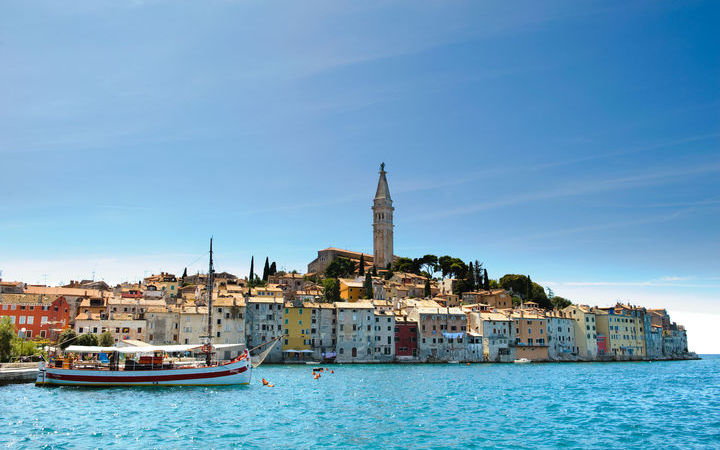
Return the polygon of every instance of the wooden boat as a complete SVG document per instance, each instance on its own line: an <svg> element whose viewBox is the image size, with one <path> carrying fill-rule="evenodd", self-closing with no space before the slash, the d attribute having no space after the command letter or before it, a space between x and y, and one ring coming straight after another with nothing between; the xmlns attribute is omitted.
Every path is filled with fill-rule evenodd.
<svg viewBox="0 0 720 450"><path fill-rule="evenodd" d="M43 361L39 363L39 370L36 381L36 386L62 385L67 386L194 386L200 385L209 386L250 384L252 370L251 361L247 350L231 361L209 365L201 362L194 364L181 364L165 361L163 353L186 351L177 347L194 347L192 346L160 346L123 348L109 347L87 347L81 348L70 346L67 351L75 353L92 353L103 354L107 352L115 356L106 363L92 361L88 362L65 359L59 361L60 367L53 367ZM120 354L131 355L139 355L138 359L127 359L123 365L115 362ZM149 352L154 356L144 356Z"/></svg>
<svg viewBox="0 0 720 450"><path fill-rule="evenodd" d="M521 358L513 361L514 363L519 364L525 364L533 362L529 359L525 358Z"/></svg>
<svg viewBox="0 0 720 450"><path fill-rule="evenodd" d="M250 383L252 369L261 363L269 348L254 364L247 349L230 361L220 362L212 360L216 349L239 346L237 344L213 345L212 297L214 278L212 239L211 238L208 279L208 314L207 339L206 344L127 347L100 347L70 346L65 350L66 354L95 354L99 358L94 361L73 360L69 356L53 362L40 362L35 386L65 385L74 386L147 386L234 385ZM185 362L166 360L164 355L185 352L205 353L205 360ZM124 363L120 363L121 355L125 357ZM279 337L268 342L274 344Z"/></svg>

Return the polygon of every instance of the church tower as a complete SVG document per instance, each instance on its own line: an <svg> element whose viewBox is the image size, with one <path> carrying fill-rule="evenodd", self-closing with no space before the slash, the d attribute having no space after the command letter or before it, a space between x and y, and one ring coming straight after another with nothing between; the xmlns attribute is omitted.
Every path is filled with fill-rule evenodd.
<svg viewBox="0 0 720 450"><path fill-rule="evenodd" d="M393 208L386 177L385 166L383 162L380 166L380 175L372 209L373 211L373 247L374 265L379 269L385 269L389 264L393 262Z"/></svg>

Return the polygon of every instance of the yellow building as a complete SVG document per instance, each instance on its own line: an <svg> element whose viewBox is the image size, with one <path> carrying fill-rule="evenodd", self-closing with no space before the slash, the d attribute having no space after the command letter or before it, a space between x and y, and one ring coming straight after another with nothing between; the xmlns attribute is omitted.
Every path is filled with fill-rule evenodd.
<svg viewBox="0 0 720 450"><path fill-rule="evenodd" d="M640 319L629 314L625 314L624 309L617 310L614 308L598 308L594 310L597 321L598 333L606 336L607 342L607 354L618 356L641 357L645 356L645 344L643 324Z"/></svg>
<svg viewBox="0 0 720 450"><path fill-rule="evenodd" d="M276 285L272 284L268 284L267 286L261 287L257 287L252 289L252 297L273 298L283 298L284 294L282 289Z"/></svg>
<svg viewBox="0 0 720 450"><path fill-rule="evenodd" d="M286 303L284 308L283 323L283 351L285 359L301 358L305 355L311 354L311 336L312 308L308 308L301 305L294 305L291 303Z"/></svg>
<svg viewBox="0 0 720 450"><path fill-rule="evenodd" d="M350 279L343 279L339 279L340 289L340 299L347 301L352 302L360 300L363 296L363 282L357 281Z"/></svg>
<svg viewBox="0 0 720 450"><path fill-rule="evenodd" d="M180 287L180 283L174 274L162 272L157 275L153 274L153 275L144 279L144 283L146 287L154 286L156 290L165 292L169 298L176 298Z"/></svg>

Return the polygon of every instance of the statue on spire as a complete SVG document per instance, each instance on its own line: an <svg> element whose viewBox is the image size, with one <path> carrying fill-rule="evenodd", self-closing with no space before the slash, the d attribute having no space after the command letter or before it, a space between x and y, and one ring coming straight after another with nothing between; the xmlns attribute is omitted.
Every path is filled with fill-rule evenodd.
<svg viewBox="0 0 720 450"><path fill-rule="evenodd" d="M385 164L384 162L381 162L380 169L381 172L384 172Z"/></svg>

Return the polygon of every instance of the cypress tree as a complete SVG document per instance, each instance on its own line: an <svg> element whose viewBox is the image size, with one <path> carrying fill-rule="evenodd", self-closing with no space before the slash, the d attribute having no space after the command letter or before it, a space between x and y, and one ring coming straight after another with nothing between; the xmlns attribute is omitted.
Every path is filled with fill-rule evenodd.
<svg viewBox="0 0 720 450"><path fill-rule="evenodd" d="M365 278L363 286L364 290L365 298L372 299L373 297L373 288L371 275L368 271L365 275Z"/></svg>
<svg viewBox="0 0 720 450"><path fill-rule="evenodd" d="M182 279L185 279L187 276L187 269L185 266L184 271L182 277Z"/></svg>
<svg viewBox="0 0 720 450"><path fill-rule="evenodd" d="M424 289L424 295L427 299L428 298L431 296L431 289L429 277L427 280L426 278Z"/></svg>
<svg viewBox="0 0 720 450"><path fill-rule="evenodd" d="M476 285L475 274L472 261L469 264L468 270L466 276L466 287L467 291L474 291Z"/></svg>
<svg viewBox="0 0 720 450"><path fill-rule="evenodd" d="M375 265L373 265L371 270L372 276L377 276L377 270Z"/></svg>
<svg viewBox="0 0 720 450"><path fill-rule="evenodd" d="M531 301L532 297L531 298L532 292L532 284L530 276L528 275L526 279L527 279L526 294L526 301Z"/></svg>
<svg viewBox="0 0 720 450"><path fill-rule="evenodd" d="M269 266L269 259L267 256L266 259L263 271L262 281L267 281L270 269Z"/></svg>
<svg viewBox="0 0 720 450"><path fill-rule="evenodd" d="M484 273L483 288L488 291L490 290L490 285L487 271L488 270L484 269Z"/></svg>
<svg viewBox="0 0 720 450"><path fill-rule="evenodd" d="M273 261L270 266L269 273L269 275L275 275L277 271L276 263L277 262Z"/></svg>
<svg viewBox="0 0 720 450"><path fill-rule="evenodd" d="M359 264L359 268L358 272L360 276L364 276L365 274L365 269L364 254L361 253L360 261Z"/></svg>
<svg viewBox="0 0 720 450"><path fill-rule="evenodd" d="M251 284L253 283L255 278L254 271L254 256L251 257L251 262L250 271L248 279L249 284Z"/></svg>

